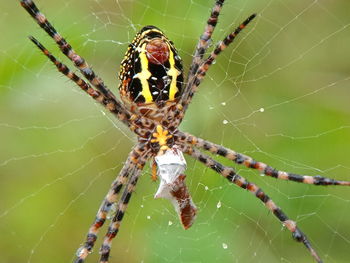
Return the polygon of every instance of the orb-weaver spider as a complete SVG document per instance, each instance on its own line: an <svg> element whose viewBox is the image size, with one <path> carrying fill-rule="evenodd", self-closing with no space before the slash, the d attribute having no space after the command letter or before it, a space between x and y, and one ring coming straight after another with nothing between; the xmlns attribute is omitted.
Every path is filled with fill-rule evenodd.
<svg viewBox="0 0 350 263"><path fill-rule="evenodd" d="M254 160L250 157L178 130L178 128L193 97L208 70L219 54L231 44L240 31L256 17L255 13L250 16L222 41L218 43L208 57L203 57L209 46L224 0L217 0L212 10L204 31L198 42L188 74L184 81L182 61L172 42L157 27L149 26L142 28L129 46L121 65L119 90L123 103L118 100L88 65L84 59L78 55L38 9L32 0L21 0L21 4L37 22L54 40L62 51L74 64L85 78L87 82L74 73L65 65L59 61L40 43L34 37L30 37L31 41L54 63L58 70L74 82L83 90L131 129L138 136L138 143L131 152L124 166L112 185L101 205L94 221L89 230L85 243L78 251L75 262L83 262L91 251L95 243L99 230L103 225L112 206L116 204L117 209L106 233L100 252L100 262L108 262L112 240L117 234L127 206L146 162L153 159L154 179L158 175L161 180L161 186L157 194L172 200L177 209L184 228L191 227L197 211L184 183L185 175L181 174L185 168L182 152L194 158L223 176L232 183L254 194L281 222L289 230L296 241L303 243L317 262L323 262L312 246L307 237L287 215L257 186L236 173L233 168L224 166L199 150L204 150L224 157L236 163L257 170L261 173L278 179L289 180L307 184L322 185L341 185L350 186L350 181L341 181L319 176L305 176L276 170L268 165ZM125 189L118 202L118 195L124 185Z"/></svg>

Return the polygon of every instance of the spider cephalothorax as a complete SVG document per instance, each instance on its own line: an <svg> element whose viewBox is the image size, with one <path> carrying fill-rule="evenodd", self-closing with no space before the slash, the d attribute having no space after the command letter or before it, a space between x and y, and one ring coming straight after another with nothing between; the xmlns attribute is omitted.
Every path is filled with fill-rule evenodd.
<svg viewBox="0 0 350 263"><path fill-rule="evenodd" d="M272 200L261 188L237 174L233 168L222 165L200 150L224 157L238 164L257 170L262 174L279 179L315 185L337 185L350 186L350 181L341 181L320 176L305 176L277 170L266 164L224 147L178 130L186 110L206 73L219 54L230 45L241 30L255 18L255 13L249 17L216 46L206 59L204 55L209 46L224 0L216 0L204 31L198 42L188 74L184 83L182 62L172 42L155 26L146 26L137 35L129 46L124 59L121 64L119 89L124 104L119 101L89 66L83 58L78 55L38 9L32 0L21 0L21 4L37 22L54 40L62 51L74 64L87 81L80 77L59 61L38 41L33 37L29 38L55 65L59 71L65 75L127 126L138 136L138 142L129 155L121 172L113 182L97 213L96 217L89 229L84 245L78 251L75 263L82 263L93 249L99 231L107 219L107 214L115 209L107 232L100 250L100 263L108 263L112 240L117 234L133 191L147 161L153 161L153 177L159 176L161 183L155 197L169 198L173 203L185 229L192 225L197 211L184 182L186 176L183 173L186 167L182 152L192 157L226 178L230 182L256 196L291 233L296 241L303 243L317 262L322 262L306 236L298 227L295 221L291 220ZM124 191L119 199L119 193L125 185Z"/></svg>

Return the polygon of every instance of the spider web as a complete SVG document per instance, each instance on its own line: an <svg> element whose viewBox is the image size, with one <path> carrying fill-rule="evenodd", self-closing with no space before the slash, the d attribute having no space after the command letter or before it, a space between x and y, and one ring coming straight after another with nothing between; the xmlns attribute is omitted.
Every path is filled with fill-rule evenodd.
<svg viewBox="0 0 350 263"><path fill-rule="evenodd" d="M181 127L185 131L244 153L282 170L303 174L327 176L341 180L350 180L350 119L349 94L350 74L348 65L350 40L349 1L311 0L278 1L268 0L226 1L213 41L219 41L250 14L257 11L258 17L220 57L210 70L193 102ZM31 33L62 59L54 44L14 0L0 3L0 27L5 36L0 43L0 150L1 200L0 204L1 262L69 262L85 237L88 228L112 180L118 173L135 141L135 136L59 74L25 37ZM153 200L158 184L151 182L149 168L144 171L112 249L111 262L311 262L311 257L303 246L292 240L291 235L254 196L234 186L202 165L188 158L187 183L200 212L195 223L188 231L183 230L171 204L165 200ZM36 1L39 7L73 46L94 68L116 94L116 74L128 43L142 26L150 24L160 27L176 45L187 69L195 46L214 1L169 1L75 0L63 4L53 1ZM350 189L345 187L316 187L266 178L251 170L236 166L238 172L261 187L305 232L325 262L348 262L350 243ZM97 262L99 241L88 262ZM226 165L233 164L219 158Z"/></svg>

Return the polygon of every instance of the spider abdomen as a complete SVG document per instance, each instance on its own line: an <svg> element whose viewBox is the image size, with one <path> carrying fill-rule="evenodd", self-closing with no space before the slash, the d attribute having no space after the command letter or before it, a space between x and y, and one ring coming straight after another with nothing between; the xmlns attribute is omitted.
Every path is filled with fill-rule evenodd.
<svg viewBox="0 0 350 263"><path fill-rule="evenodd" d="M172 42L157 28L153 26L146 26L137 34L132 42L129 46L121 65L121 69L119 74L119 78L121 82L119 88L123 100L126 104L135 103L139 106L151 104L155 104L159 107L163 107L164 103L175 101L181 94L183 82L183 72L182 61L178 54Z"/></svg>

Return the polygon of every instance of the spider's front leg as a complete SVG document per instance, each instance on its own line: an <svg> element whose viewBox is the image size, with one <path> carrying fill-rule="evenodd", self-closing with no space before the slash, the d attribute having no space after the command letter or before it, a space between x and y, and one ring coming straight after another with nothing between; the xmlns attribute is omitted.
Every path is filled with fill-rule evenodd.
<svg viewBox="0 0 350 263"><path fill-rule="evenodd" d="M255 160L249 156L239 153L220 145L210 142L187 133L178 132L178 139L182 142L188 145L192 145L196 147L224 157L238 164L257 170L265 175L278 179L287 180L301 183L326 186L329 185L333 185L350 186L350 181L343 181L317 175L318 176L313 176L301 175L278 170L262 162Z"/></svg>
<svg viewBox="0 0 350 263"><path fill-rule="evenodd" d="M137 181L141 173L141 169L131 171L134 173L129 180L123 193L117 205L117 209L116 213L111 222L105 235L103 243L100 249L100 263L107 263L109 258L112 242L112 241L116 236L119 230L120 225L123 218L132 194L135 189Z"/></svg>
<svg viewBox="0 0 350 263"><path fill-rule="evenodd" d="M77 254L77 258L75 259L75 263L82 263L86 258L90 252L91 252L96 241L99 230L103 225L106 220L107 216L115 202L117 201L118 195L122 188L127 182L127 178L131 175L139 174L143 167L144 157L147 153L147 149L141 145L137 145L130 153L127 160L122 169L117 177L113 182L97 213L94 221L90 227L84 245L78 250ZM139 162L141 158L141 162Z"/></svg>
<svg viewBox="0 0 350 263"><path fill-rule="evenodd" d="M131 168L130 174L131 176L126 186L120 199L117 204L117 210L109 226L103 242L100 249L100 263L108 263L112 242L112 241L116 236L119 230L120 225L123 218L132 194L136 188L136 184L147 160L151 157L150 150L147 151L140 155L131 157L131 161L135 164L132 170Z"/></svg>
<svg viewBox="0 0 350 263"><path fill-rule="evenodd" d="M309 251L312 256L318 263L322 263L322 260L312 246L306 235L298 228L296 222L288 218L288 217L273 201L262 189L253 183L249 182L243 177L239 175L235 172L233 168L225 166L214 160L208 156L202 153L198 150L190 146L186 145L182 145L182 150L186 153L223 176L230 182L250 192L263 202L264 204L278 219L288 230L292 232L292 235L295 240L304 244Z"/></svg>

